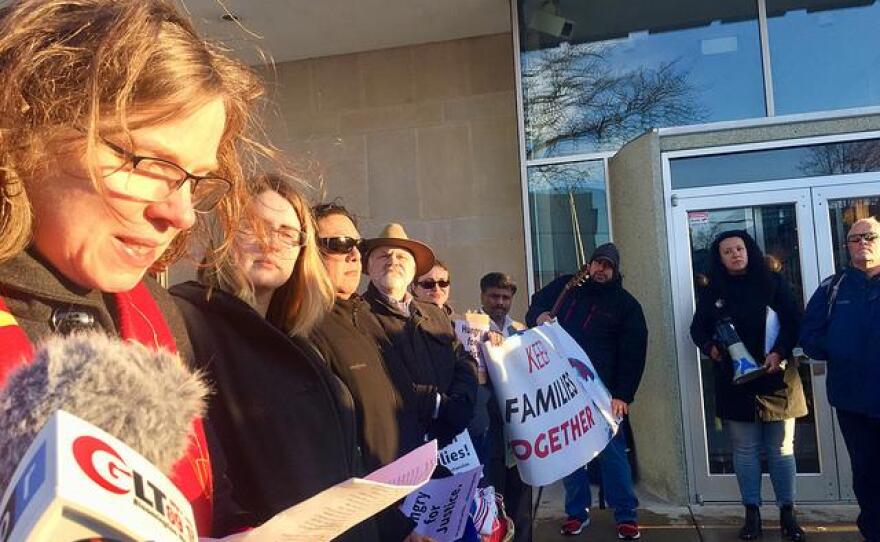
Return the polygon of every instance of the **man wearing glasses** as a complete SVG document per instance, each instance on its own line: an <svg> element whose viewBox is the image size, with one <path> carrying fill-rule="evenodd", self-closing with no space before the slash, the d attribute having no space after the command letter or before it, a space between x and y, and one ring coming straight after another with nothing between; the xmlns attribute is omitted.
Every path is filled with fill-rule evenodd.
<svg viewBox="0 0 880 542"><path fill-rule="evenodd" d="M880 222L875 217L857 220L850 229L846 241L851 265L822 282L808 303L801 330L800 342L806 354L814 359L827 360L827 390L829 401L836 409L840 428L851 459L853 486L860 508L858 523L862 536L869 542L880 541L880 387L880 276Z"/></svg>

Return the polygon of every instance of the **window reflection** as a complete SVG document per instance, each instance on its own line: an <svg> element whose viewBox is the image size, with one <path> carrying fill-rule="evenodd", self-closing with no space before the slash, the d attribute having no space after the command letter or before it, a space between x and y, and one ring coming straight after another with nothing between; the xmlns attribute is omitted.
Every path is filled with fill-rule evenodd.
<svg viewBox="0 0 880 542"><path fill-rule="evenodd" d="M609 240L604 163L600 160L532 167L528 169L528 183L534 277L537 289L561 275L575 272L582 265L597 246Z"/></svg>
<svg viewBox="0 0 880 542"><path fill-rule="evenodd" d="M845 142L704 156L674 159L670 161L672 188L677 189L822 176L880 171L880 139L871 139Z"/></svg>
<svg viewBox="0 0 880 542"><path fill-rule="evenodd" d="M735 0L723 2L678 2L673 6L640 0L609 2L574 0L520 0L522 81L525 110L527 150L529 159L616 148L649 128L763 116L765 115L756 0Z"/></svg>
<svg viewBox="0 0 880 542"><path fill-rule="evenodd" d="M880 35L877 30L880 25L880 3L869 0L767 0L769 41L773 77L776 114L786 114L867 106L880 103Z"/></svg>

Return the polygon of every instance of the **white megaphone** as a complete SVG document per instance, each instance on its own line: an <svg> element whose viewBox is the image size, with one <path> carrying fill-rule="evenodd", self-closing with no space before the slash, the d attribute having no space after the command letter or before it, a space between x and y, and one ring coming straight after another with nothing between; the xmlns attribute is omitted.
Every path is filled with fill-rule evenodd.
<svg viewBox="0 0 880 542"><path fill-rule="evenodd" d="M728 317L718 322L716 329L718 338L722 344L724 344L732 361L734 372L733 380L734 384L743 384L762 376L766 373L766 368L758 364L742 342L732 322Z"/></svg>

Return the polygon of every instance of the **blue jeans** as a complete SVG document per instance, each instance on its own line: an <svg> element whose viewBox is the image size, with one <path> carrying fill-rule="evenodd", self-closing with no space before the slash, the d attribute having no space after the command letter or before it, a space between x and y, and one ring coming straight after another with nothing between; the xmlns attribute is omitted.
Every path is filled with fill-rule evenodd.
<svg viewBox="0 0 880 542"><path fill-rule="evenodd" d="M637 521L638 500L633 489L632 474L626 454L626 445L623 433L619 431L604 450L593 461L599 461L599 467L608 504L614 509L614 516L616 523L633 523ZM586 468L582 467L563 479L565 490L565 509L567 516L577 518L583 521L587 519L592 496Z"/></svg>
<svg viewBox="0 0 880 542"><path fill-rule="evenodd" d="M725 420L724 424L732 446L734 468L744 505L760 505L762 473L760 451L764 450L770 476L778 506L794 504L796 467L794 452L794 442L795 420L791 418L783 421L765 422L744 422Z"/></svg>

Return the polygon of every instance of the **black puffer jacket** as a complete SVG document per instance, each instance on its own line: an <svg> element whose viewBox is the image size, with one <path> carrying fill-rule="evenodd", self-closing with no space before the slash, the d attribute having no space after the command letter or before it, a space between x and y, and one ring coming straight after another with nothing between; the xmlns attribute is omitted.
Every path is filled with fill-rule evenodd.
<svg viewBox="0 0 880 542"><path fill-rule="evenodd" d="M571 290L558 311L557 317L560 324L584 350L613 397L632 404L644 371L647 345L647 327L642 309L637 300L622 287L622 280L616 272L614 278L608 283L602 284L588 280L582 285ZM556 279L534 294L525 321L531 327L536 325L538 316L543 312L550 311L572 275L565 275Z"/></svg>
<svg viewBox="0 0 880 542"><path fill-rule="evenodd" d="M402 435L402 441L418 445L426 434L438 439L441 447L448 443L468 425L473 416L477 385L476 362L466 351L457 339L447 315L438 307L413 300L410 304L410 316L406 316L395 307L371 284L363 296L381 326L374 336L404 402L405 408L417 413L419 424L418 434ZM441 400L438 419L433 418L438 392Z"/></svg>
<svg viewBox="0 0 880 542"><path fill-rule="evenodd" d="M331 372L316 349L308 342L288 336L267 321L251 307L236 297L215 289L208 301L204 285L188 282L172 288L190 334L197 362L216 392L209 405L208 418L215 428L228 458L228 471L237 501L255 514L257 521L263 522L279 512L353 476L361 475L353 400L347 389ZM375 525L369 521L357 526L337 539L348 541L377 540Z"/></svg>
<svg viewBox="0 0 880 542"><path fill-rule="evenodd" d="M714 344L724 356L723 361L713 365L715 388L715 412L719 418L742 422L775 421L807 415L807 408L801 380L794 363L789 363L786 371L765 375L742 385L733 384L734 369L725 348L715 340L715 325L722 317L730 317L742 341L757 363L762 364L765 358L764 349L767 307L772 308L778 315L780 323L779 335L771 350L785 359L791 359L791 351L797 342L801 311L789 285L779 273L771 273L769 291L759 288L749 276L728 276L724 288L710 287L700 292L690 331L694 342L706 356ZM721 298L723 303L716 303Z"/></svg>

